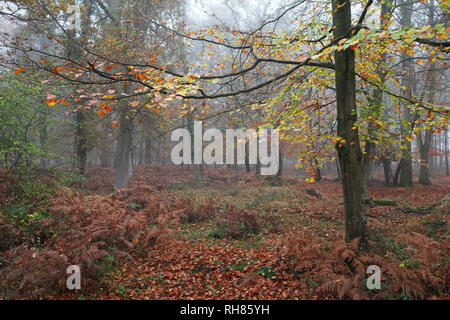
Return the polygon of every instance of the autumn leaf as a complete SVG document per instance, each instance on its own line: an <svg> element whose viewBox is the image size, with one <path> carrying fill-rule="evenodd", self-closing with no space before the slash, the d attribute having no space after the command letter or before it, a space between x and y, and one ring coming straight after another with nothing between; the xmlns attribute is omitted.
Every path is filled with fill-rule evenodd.
<svg viewBox="0 0 450 320"><path fill-rule="evenodd" d="M47 103L49 107L51 107L57 104L57 100L53 99L49 99L45 102Z"/></svg>
<svg viewBox="0 0 450 320"><path fill-rule="evenodd" d="M24 67L17 69L14 73L14 75L16 75L24 71L25 69L25 67Z"/></svg>

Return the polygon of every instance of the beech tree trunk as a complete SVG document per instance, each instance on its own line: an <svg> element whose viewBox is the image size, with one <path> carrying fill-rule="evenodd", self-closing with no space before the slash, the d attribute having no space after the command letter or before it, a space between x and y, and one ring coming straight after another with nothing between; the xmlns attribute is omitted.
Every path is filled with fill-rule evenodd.
<svg viewBox="0 0 450 320"><path fill-rule="evenodd" d="M145 164L150 164L152 163L151 146L151 139L148 135L145 139L145 154L144 158L145 160Z"/></svg>
<svg viewBox="0 0 450 320"><path fill-rule="evenodd" d="M256 128L256 144L257 156L256 171L256 175L260 175L261 173L261 166L259 152L259 128Z"/></svg>
<svg viewBox="0 0 450 320"><path fill-rule="evenodd" d="M408 187L413 185L412 157L410 140L406 139L407 136L411 135L413 122L413 117L411 111L405 106L403 109L403 119L407 125L403 126L401 130L402 142L407 148L402 149L402 164L400 168L399 185L403 187ZM402 53L403 65L403 70L405 73L403 80L403 85L406 89L404 94L408 99L412 97L414 74L414 67L412 64L412 60L408 59L409 55L405 52ZM413 7L413 3L408 3L410 0L404 0L400 8L401 16L401 26L411 26L411 20Z"/></svg>
<svg viewBox="0 0 450 320"><path fill-rule="evenodd" d="M247 138L247 141L245 143L245 162L246 172L249 173L250 171L249 154L249 142Z"/></svg>
<svg viewBox="0 0 450 320"><path fill-rule="evenodd" d="M335 52L335 77L336 93L337 115L337 135L345 140L345 143L336 145L342 173L345 215L345 240L349 242L358 237L360 250L367 250L366 220L363 203L363 191L361 175L362 163L362 154L358 134L358 130L353 129L357 120L356 95L355 62L355 52L350 48ZM335 40L347 36L350 29L352 21L351 16L351 0L332 0L333 12L333 31Z"/></svg>
<svg viewBox="0 0 450 320"><path fill-rule="evenodd" d="M87 136L85 124L85 120L84 111L80 109L75 115L76 131L75 139L76 161L75 161L78 174L83 175L85 174L85 169L87 157Z"/></svg>
<svg viewBox="0 0 450 320"><path fill-rule="evenodd" d="M337 174L338 179L341 180L342 180L342 174L339 162L339 155L338 158L335 162Z"/></svg>
<svg viewBox="0 0 450 320"><path fill-rule="evenodd" d="M446 176L449 176L449 171L448 154L448 129L446 125L445 132L445 136L444 140L445 146L444 150L445 152L445 156L446 172Z"/></svg>
<svg viewBox="0 0 450 320"><path fill-rule="evenodd" d="M188 128L191 135L191 161L193 168L194 178L194 182L198 184L201 180L200 169L200 165L194 163L194 118L192 114L193 113L189 113L187 118L188 124Z"/></svg>
<svg viewBox="0 0 450 320"><path fill-rule="evenodd" d="M279 153L279 167L276 175L277 177L281 177L282 176L283 164L283 151L281 147L280 146Z"/></svg>
<svg viewBox="0 0 450 320"><path fill-rule="evenodd" d="M119 190L128 186L128 182L132 175L132 145L133 141L132 137L133 129L132 117L128 109L127 104L121 107L119 114L119 129L116 148L114 165L115 171L115 176L114 189ZM129 95L133 92L131 83L124 83L123 92ZM124 70L124 72L128 72L128 70Z"/></svg>
<svg viewBox="0 0 450 320"><path fill-rule="evenodd" d="M432 185L430 178L429 170L430 166L429 161L429 155L431 143L431 129L427 129L424 133L420 132L420 134L417 138L418 146L420 154L420 166L419 179L419 183L423 185ZM423 140L421 139L423 134Z"/></svg>
<svg viewBox="0 0 450 320"><path fill-rule="evenodd" d="M79 109L75 114L75 166L78 174L83 175L85 174L85 170L88 150L87 149L87 133L86 118L85 113L88 111L84 109ZM70 41L67 50L68 50L67 55L74 57L80 57L81 53L79 47L75 46ZM79 41L83 41L83 36L86 31L83 27L80 37ZM68 32L70 36L76 38L75 32L73 30ZM86 26L89 24L89 20L87 21L83 21L83 25ZM81 180L80 183L81 186Z"/></svg>
<svg viewBox="0 0 450 320"><path fill-rule="evenodd" d="M391 166L391 161L388 159L383 157L382 161L383 165L385 180L385 185L388 186L392 186L393 184L393 176Z"/></svg>
<svg viewBox="0 0 450 320"><path fill-rule="evenodd" d="M431 146L432 136L432 129L421 129L417 137L417 146L419 151L420 159L419 184L426 185L431 185L430 174L430 166L429 155ZM432 103L434 102L434 93L433 86L435 82L435 72L433 71L434 65L432 62L430 65L430 71L428 71L427 80L425 84L427 88L429 97L429 102Z"/></svg>
<svg viewBox="0 0 450 320"><path fill-rule="evenodd" d="M101 167L109 167L110 165L110 155L108 151L104 149L101 150L100 159L100 163Z"/></svg>
<svg viewBox="0 0 450 320"><path fill-rule="evenodd" d="M115 190L119 190L128 186L128 181L132 174L131 152L132 138L132 121L129 116L127 120L128 111L127 108L123 108L120 112L119 126L119 130L115 155L115 160L114 164L115 172L115 179L114 186Z"/></svg>

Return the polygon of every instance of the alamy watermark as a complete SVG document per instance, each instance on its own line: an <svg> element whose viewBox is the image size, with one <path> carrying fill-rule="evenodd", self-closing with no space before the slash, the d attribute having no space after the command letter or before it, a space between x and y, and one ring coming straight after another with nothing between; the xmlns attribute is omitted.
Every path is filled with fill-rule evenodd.
<svg viewBox="0 0 450 320"><path fill-rule="evenodd" d="M381 270L379 266L375 265L370 265L367 269L367 274L371 274L367 279L366 283L367 289L372 290L380 290L381 288Z"/></svg>
<svg viewBox="0 0 450 320"><path fill-rule="evenodd" d="M66 273L71 275L67 278L66 284L68 289L71 290L77 289L81 289L81 271L79 266L77 265L71 265L67 268Z"/></svg>
<svg viewBox="0 0 450 320"><path fill-rule="evenodd" d="M226 150L225 164L246 164L246 144L248 143L247 159L249 164L257 164L259 154L259 162L261 165L261 175L274 175L278 172L279 166L279 133L278 129L270 129L270 137L267 129L262 129L258 131L251 129L226 129L225 139L226 141ZM213 128L208 129L203 133L202 121L194 121L193 134L186 129L177 129L172 132L171 139L172 142L181 141L172 149L171 156L172 161L174 165L188 164L192 164L192 153L193 155L193 164L200 164L204 163L208 165L219 164L224 164L224 136L220 130ZM203 141L212 142L203 148ZM270 141L270 156L269 153L269 139ZM234 148L237 144L237 150Z"/></svg>

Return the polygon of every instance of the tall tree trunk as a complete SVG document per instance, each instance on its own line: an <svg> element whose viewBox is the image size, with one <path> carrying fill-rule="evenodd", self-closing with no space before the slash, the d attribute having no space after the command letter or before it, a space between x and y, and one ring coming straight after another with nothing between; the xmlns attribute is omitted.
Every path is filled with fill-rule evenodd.
<svg viewBox="0 0 450 320"><path fill-rule="evenodd" d="M245 143L245 162L246 172L249 173L250 171L249 154L249 140L247 139Z"/></svg>
<svg viewBox="0 0 450 320"><path fill-rule="evenodd" d="M145 162L146 164L150 164L152 163L151 146L151 137L147 136L146 135L145 142Z"/></svg>
<svg viewBox="0 0 450 320"><path fill-rule="evenodd" d="M79 108L75 114L75 167L78 174L83 176L85 174L85 170L87 157L87 131L86 118L85 113L87 113L87 109ZM80 49L76 46L70 41L67 50L68 50L67 55L74 57L79 57L81 54ZM76 37L74 30L69 32L71 37ZM81 38L86 31L83 27ZM80 185L81 187L81 180Z"/></svg>
<svg viewBox="0 0 450 320"><path fill-rule="evenodd" d="M391 161L388 159L384 157L383 156L382 160L384 172L385 180L385 185L388 186L392 186L393 184L393 176L391 166Z"/></svg>
<svg viewBox="0 0 450 320"><path fill-rule="evenodd" d="M431 129L428 129L418 135L417 140L418 147L420 154L420 166L419 179L419 183L423 185L432 185L430 178L429 169L430 166L429 161L429 156L431 141L432 134L431 133ZM423 140L421 139L423 134Z"/></svg>
<svg viewBox="0 0 450 320"><path fill-rule="evenodd" d="M100 163L101 167L109 167L110 165L110 158L111 156L109 150L106 150L106 148L102 148L101 150L100 157Z"/></svg>
<svg viewBox="0 0 450 320"><path fill-rule="evenodd" d="M423 129L419 130L419 134L417 136L417 145L419 152L420 156L419 183L423 185L431 185L430 174L430 164L429 157L432 138L432 132L431 128L427 129ZM426 84L429 89L429 102L433 104L434 96L434 92L433 88L434 80L434 71L428 71L427 83ZM431 64L430 69L433 70L433 64Z"/></svg>
<svg viewBox="0 0 450 320"><path fill-rule="evenodd" d="M410 110L407 106L403 106L403 119L407 125L402 125L401 131L402 141L406 148L402 149L402 164L400 172L400 178L399 185L403 187L413 186L413 177L412 162L411 141L405 137L412 135L413 116ZM404 95L408 98L412 97L414 74L414 67L407 53L403 51L402 55L403 63L403 70L406 74L403 78L403 85L406 89ZM411 20L413 8L413 3L407 3L411 0L403 0L402 5L400 10L401 14L401 26L411 26Z"/></svg>
<svg viewBox="0 0 450 320"><path fill-rule="evenodd" d="M132 128L132 121L130 117L128 117L128 109L124 107L120 112L119 126L119 130L115 155L115 160L114 164L115 172L115 179L114 186L115 190L119 190L128 186L128 182L131 175L130 169L132 166L131 162Z"/></svg>
<svg viewBox="0 0 450 320"><path fill-rule="evenodd" d="M404 161L404 159L401 159L398 164L393 177L393 185L396 186L398 185L398 180L400 173L401 172Z"/></svg>
<svg viewBox="0 0 450 320"><path fill-rule="evenodd" d="M280 145L279 152L279 167L276 175L277 177L281 177L282 176L283 164L283 150Z"/></svg>
<svg viewBox="0 0 450 320"><path fill-rule="evenodd" d="M261 173L261 165L260 161L259 146L259 138L260 140L259 133L259 129L257 126L256 131L256 144L257 156L256 171L256 175L260 175Z"/></svg>
<svg viewBox="0 0 450 320"><path fill-rule="evenodd" d="M85 174L85 169L87 157L87 137L85 121L84 110L80 109L76 112L75 117L76 128L75 143L76 159L75 161L78 174L83 175Z"/></svg>
<svg viewBox="0 0 450 320"><path fill-rule="evenodd" d="M335 52L335 77L336 93L337 115L337 135L345 140L345 143L336 145L343 176L343 188L345 215L345 240L349 242L358 237L360 250L367 250L366 220L363 203L363 191L361 175L362 155L358 134L358 130L353 129L357 120L356 95L355 62L355 52L350 48ZM334 38L338 39L347 35L351 27L352 22L351 13L351 0L332 0L333 12L333 29Z"/></svg>
<svg viewBox="0 0 450 320"><path fill-rule="evenodd" d="M110 125L103 127L103 129L102 144L100 152L100 163L101 167L107 167L111 166L112 147L114 143L111 130ZM105 117L108 124L111 122L111 115L109 114Z"/></svg>
<svg viewBox="0 0 450 320"><path fill-rule="evenodd" d="M342 180L342 174L339 162L339 155L338 158L335 162L337 174L338 179L341 180Z"/></svg>
<svg viewBox="0 0 450 320"><path fill-rule="evenodd" d="M138 164L141 165L145 163L145 148L144 150L145 143L145 139L143 133L140 137L139 150Z"/></svg>
<svg viewBox="0 0 450 320"><path fill-rule="evenodd" d="M445 158L446 172L446 176L449 176L449 170L448 153L448 127L446 126L445 130L445 134L444 141L445 145L444 149L445 155L444 154Z"/></svg>
<svg viewBox="0 0 450 320"><path fill-rule="evenodd" d="M201 181L200 166L199 164L195 164L194 161L194 118L192 114L193 113L189 113L187 118L188 122L188 128L191 135L191 161L193 168L194 178L194 182L198 184Z"/></svg>
<svg viewBox="0 0 450 320"><path fill-rule="evenodd" d="M417 138L417 144L420 155L420 162L419 183L423 185L431 185L430 174L430 164L429 158L432 136L432 129L431 128L427 129L420 129ZM435 91L434 89L436 82L436 73L434 70L436 67L434 62L430 60L429 65L429 71L428 69L423 96L428 95L429 99L429 103L434 103L434 95ZM430 9L428 18L430 26L435 24L434 18L435 14L434 7L434 0L430 0ZM418 125L420 127L420 121Z"/></svg>
<svg viewBox="0 0 450 320"><path fill-rule="evenodd" d="M132 175L132 145L133 141L132 137L133 129L133 123L127 105L121 107L119 114L119 129L116 148L114 165L115 171L115 179L114 186L115 190L119 190L128 186L128 182ZM123 88L123 92L130 96L133 91L132 85L129 83L124 83ZM124 73L128 73L128 67L125 67Z"/></svg>
<svg viewBox="0 0 450 320"><path fill-rule="evenodd" d="M438 139L438 150L439 168L438 166L439 170L439 172L442 168L442 140L441 142L442 138L442 135L439 134L437 135Z"/></svg>

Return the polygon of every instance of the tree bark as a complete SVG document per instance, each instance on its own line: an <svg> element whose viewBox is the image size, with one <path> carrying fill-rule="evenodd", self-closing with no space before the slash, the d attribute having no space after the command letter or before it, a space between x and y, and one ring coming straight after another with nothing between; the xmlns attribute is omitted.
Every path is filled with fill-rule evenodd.
<svg viewBox="0 0 450 320"><path fill-rule="evenodd" d="M132 145L133 141L132 137L133 127L132 118L130 115L127 105L121 107L119 114L119 130L116 149L114 166L115 170L115 176L114 189L119 190L128 186L128 182L132 175ZM129 95L133 92L131 83L124 83L123 88L124 93ZM128 69L123 71L127 73Z"/></svg>
<svg viewBox="0 0 450 320"><path fill-rule="evenodd" d="M359 237L359 246L360 250L368 250L366 228L366 220L363 203L363 191L361 175L362 161L362 154L357 130L352 129L357 121L356 94L355 65L355 51L349 48L335 52L335 77L336 93L337 115L337 135L346 141L337 145L337 149L339 160L343 175L343 188L345 215L345 239L347 243ZM332 0L333 14L334 39L338 39L346 36L351 27L351 0Z"/></svg>
<svg viewBox="0 0 450 320"><path fill-rule="evenodd" d="M144 158L145 160L145 164L151 164L152 162L151 145L151 139L148 135L145 139L145 154Z"/></svg>
<svg viewBox="0 0 450 320"><path fill-rule="evenodd" d="M81 108L75 113L76 133L75 139L76 161L75 160L76 165L77 173L81 175L85 175L85 170L87 155L87 136L85 124L85 119L84 112Z"/></svg>
<svg viewBox="0 0 450 320"><path fill-rule="evenodd" d="M247 138L247 141L245 143L245 162L246 172L249 173L250 171L249 154L249 142Z"/></svg>
<svg viewBox="0 0 450 320"><path fill-rule="evenodd" d="M422 133L421 131L417 139L418 147L420 154L420 165L419 180L419 184L426 185L432 185L430 178L429 169L430 164L429 163L429 156L431 141L431 129L427 129ZM422 141L422 135L424 136Z"/></svg>
<svg viewBox="0 0 450 320"><path fill-rule="evenodd" d="M193 113L189 113L187 118L188 122L188 128L191 135L191 161L193 168L194 178L194 182L198 184L201 180L200 167L200 165L194 163L194 118L192 114Z"/></svg>
<svg viewBox="0 0 450 320"><path fill-rule="evenodd" d="M398 185L398 179L404 163L404 159L401 159L398 164L393 177L393 185L396 186Z"/></svg>
<svg viewBox="0 0 450 320"><path fill-rule="evenodd" d="M446 172L446 176L449 176L449 170L448 153L448 128L446 125L445 132L445 136L444 141L445 145L444 149L445 153L444 157L445 155Z"/></svg>
<svg viewBox="0 0 450 320"><path fill-rule="evenodd" d="M277 177L281 177L282 176L283 164L283 151L281 147L280 146L279 153L279 167L276 175Z"/></svg>
<svg viewBox="0 0 450 320"><path fill-rule="evenodd" d="M128 181L132 174L131 154L132 136L132 122L129 116L127 119L128 112L127 108L123 108L120 112L119 126L119 130L115 155L115 161L114 165L115 171L115 179L114 186L115 190L119 190L128 186Z"/></svg>
<svg viewBox="0 0 450 320"><path fill-rule="evenodd" d="M411 142L406 137L410 135L412 131L413 119L412 113L407 106L403 106L403 119L407 125L403 126L401 130L402 141L406 148L402 150L402 164L400 172L400 180L399 185L403 187L408 187L413 185L412 155L411 150ZM412 97L414 74L414 67L407 53L403 51L402 55L403 63L403 70L405 73L403 80L403 85L406 89L404 95L408 98ZM403 0L401 8L401 26L411 26L411 20L413 8L413 3L408 3L410 0Z"/></svg>
<svg viewBox="0 0 450 320"><path fill-rule="evenodd" d="M261 173L261 167L259 151L259 129L257 126L256 131L256 144L257 156L256 171L256 175L260 175Z"/></svg>
<svg viewBox="0 0 450 320"><path fill-rule="evenodd" d="M391 166L391 161L388 159L384 157L383 156L382 160L384 172L385 180L385 185L388 186L392 186L393 184L393 176Z"/></svg>
<svg viewBox="0 0 450 320"><path fill-rule="evenodd" d="M341 180L342 180L342 174L339 162L339 155L338 158L335 162L337 174L338 179Z"/></svg>

